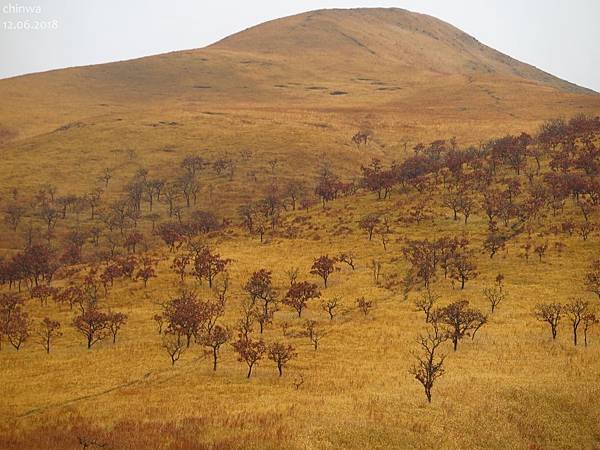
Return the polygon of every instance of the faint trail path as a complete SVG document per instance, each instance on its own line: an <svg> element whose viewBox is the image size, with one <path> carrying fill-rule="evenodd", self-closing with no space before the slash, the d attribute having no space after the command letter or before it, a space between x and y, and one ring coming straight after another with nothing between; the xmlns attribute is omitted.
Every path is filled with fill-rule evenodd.
<svg viewBox="0 0 600 450"><path fill-rule="evenodd" d="M102 391L81 396L64 401L35 408L16 416L17 419L24 418L45 412L52 409L57 409L84 401L100 397L125 388L145 383L149 384L156 383L164 383L178 376L183 375L193 370L197 369L196 362L203 358L203 355L188 362L185 366L176 368L172 367L154 372L150 371L141 378L135 379L128 382L113 386ZM172 372L171 376L161 378L161 375L168 372Z"/></svg>

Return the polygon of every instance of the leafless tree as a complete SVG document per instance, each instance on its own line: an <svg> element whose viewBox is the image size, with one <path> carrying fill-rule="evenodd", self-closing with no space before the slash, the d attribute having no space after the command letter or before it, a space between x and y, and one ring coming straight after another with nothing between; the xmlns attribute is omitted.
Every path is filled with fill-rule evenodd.
<svg viewBox="0 0 600 450"><path fill-rule="evenodd" d="M354 272L355 268L355 258L353 253L351 252L347 252L340 254L341 255L337 258L339 261L344 263L351 267Z"/></svg>
<svg viewBox="0 0 600 450"><path fill-rule="evenodd" d="M423 385L428 402L431 403L432 397L432 389L436 380L446 372L443 366L446 355L437 355L440 346L449 338L448 334L440 330L439 326L436 322L432 322L431 326L426 335L422 335L418 337L417 341L422 351L420 354L415 354L416 362L409 371L419 382Z"/></svg>
<svg viewBox="0 0 600 450"><path fill-rule="evenodd" d="M588 342L588 332L593 326L597 325L600 321L598 317L593 313L592 312L588 312L588 313L584 315L582 319L584 335L584 344L587 348Z"/></svg>
<svg viewBox="0 0 600 450"><path fill-rule="evenodd" d="M565 314L570 321L572 326L574 345L577 345L578 331L579 326L588 312L589 308L589 303L580 298L571 298L569 302L563 307Z"/></svg>
<svg viewBox="0 0 600 450"><path fill-rule="evenodd" d="M361 297L356 300L356 302L358 309L364 314L365 318L373 307L373 301L369 300L364 297Z"/></svg>
<svg viewBox="0 0 600 450"><path fill-rule="evenodd" d="M164 332L162 339L162 346L170 356L172 364L173 366L177 362L185 351L187 347L183 339L181 338L182 336L172 332Z"/></svg>
<svg viewBox="0 0 600 450"><path fill-rule="evenodd" d="M329 316L330 320L333 320L336 314L336 308L340 307L340 303L341 299L338 297L333 297L333 298L326 300L322 303L322 306L323 310L327 312Z"/></svg>
<svg viewBox="0 0 600 450"><path fill-rule="evenodd" d="M441 297L428 287L422 294L420 297L415 300L415 305L419 311L423 311L425 315L425 322L429 323L432 313L436 304Z"/></svg>
<svg viewBox="0 0 600 450"><path fill-rule="evenodd" d="M297 267L292 267L285 271L288 278L290 285L291 286L295 284L297 280L299 273L299 268Z"/></svg>
<svg viewBox="0 0 600 450"><path fill-rule="evenodd" d="M62 335L62 333L60 330L60 322L52 320L46 317L40 322L40 326L37 332L38 341L43 347L49 355L51 349L51 345L54 339Z"/></svg>
<svg viewBox="0 0 600 450"><path fill-rule="evenodd" d="M587 290L592 293L597 295L600 300L600 259L593 261L584 277L584 283Z"/></svg>
<svg viewBox="0 0 600 450"><path fill-rule="evenodd" d="M483 292L490 305L491 311L493 313L498 305L505 300L508 294L504 289L503 282L504 276L500 273L496 278L495 286L484 288Z"/></svg>
<svg viewBox="0 0 600 450"><path fill-rule="evenodd" d="M547 322L550 326L553 340L556 338L557 332L558 324L562 316L563 310L562 304L554 303L550 303L546 304L537 304L534 310L534 315L536 319L543 322Z"/></svg>
<svg viewBox="0 0 600 450"><path fill-rule="evenodd" d="M305 323L305 334L309 339L312 343L315 351L318 350L319 344L322 338L328 333L318 325L316 321L312 320L307 320Z"/></svg>

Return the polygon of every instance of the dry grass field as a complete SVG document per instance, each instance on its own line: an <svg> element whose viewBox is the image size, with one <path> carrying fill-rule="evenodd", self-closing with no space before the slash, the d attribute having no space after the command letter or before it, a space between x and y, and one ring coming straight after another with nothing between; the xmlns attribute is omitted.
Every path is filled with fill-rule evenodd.
<svg viewBox="0 0 600 450"><path fill-rule="evenodd" d="M509 245L508 252L491 259L483 253L476 260L482 275L460 290L443 280L434 285L445 303L465 298L482 309L489 308L482 293L498 272L504 273L509 296L473 341L465 340L455 354L448 343L447 373L435 387L433 404L427 404L420 385L409 374L417 334L425 328L421 314L415 311L413 293L405 301L402 295L374 285L368 263L374 258L383 260L383 274L400 273L406 268L397 243L384 252L380 242L369 242L364 232L354 229L349 236L336 237L330 226L340 218L353 229L359 212L376 208L396 213L394 199L375 203L370 195L337 202L325 211L315 210L310 214L311 233L296 239L273 238L263 245L239 232L210 242L222 255L234 259L230 272L233 286L224 322L233 326L244 294L240 287L253 271L263 267L272 269L276 286L286 286L285 270L293 264L301 269L301 278L317 279L307 274L314 256L355 250L357 262L356 272L346 267L332 276L323 298L341 297L345 312L330 322L316 300L311 303L305 317L317 319L328 331L316 353L307 338L283 338L281 325L286 321L292 330L303 323L285 306L265 333L266 341L285 339L297 348L298 356L279 379L273 362L263 360L250 380L231 348L224 348L218 372L213 373L210 359L194 344L173 368L162 347L151 316L161 311L157 303L176 293L177 280L164 262L146 290L139 283L121 282L110 294L106 305L126 313L131 318L114 345L107 341L87 350L81 337L68 327L73 312L52 306L41 308L31 300L31 315L37 318L49 314L67 326L50 355L31 343L18 352L5 348L2 353L3 402L1 411L5 424L0 440L3 448L77 448L77 438L112 429L115 448L230 448L597 448L599 441L598 385L600 336L595 329L589 347L573 347L567 323L563 324L554 343L546 326L536 322L531 312L536 303L581 295L598 302L583 291L581 278L587 263L600 253L600 242L558 236L550 240L563 240L567 246L561 257L551 250L543 262L521 258L518 239ZM467 232L476 246L482 240L483 219L477 218L464 229L443 212L434 224L397 228L397 236L413 238ZM373 312L364 318L353 302L362 295L374 300ZM297 390L292 382L301 374L305 383ZM163 441L160 434L163 427L174 427ZM211 295L206 286L200 288L203 295Z"/></svg>
<svg viewBox="0 0 600 450"><path fill-rule="evenodd" d="M0 81L0 147L0 209L19 203L26 209L17 228L0 224L0 255L5 262L27 246L29 229L33 242L61 249L69 232L100 226L87 209L61 217L47 242L35 195L43 185L54 185L57 196L82 196L102 187L101 213L126 195L126 186L144 168L151 178L176 179L185 156L199 156L207 163L200 173L198 200L190 209L178 198L184 221L192 210L211 211L227 226L197 238L230 262L226 310L218 322L232 330L232 340L222 346L218 369L213 372L211 355L195 340L173 366L152 317L162 312L161 305L180 294L181 285L171 266L174 256L186 252L185 245L173 253L154 232L145 199L136 229L146 237L135 253L157 258L156 276L147 283L120 278L98 304L103 311L121 311L129 316L115 342L106 338L89 349L72 324L78 308L30 299L24 281L21 293L32 327L47 316L61 323L61 332L48 355L32 334L18 351L3 338L0 354L0 449L405 449L600 449L600 326L590 329L588 346L574 345L567 317L562 318L555 341L548 326L534 318L535 305L582 297L600 312L600 299L585 289L584 278L593 260L600 258L599 229L586 238L559 231L564 222L584 223L577 199L569 195L557 216L547 204L529 230L515 233L493 259L483 248L489 221L481 207L483 192L472 192L477 204L465 225L443 203L445 188L438 182L421 191L410 183L396 184L385 200L364 188L321 205L312 193L321 169L328 166L342 181L360 184L361 168L377 157L386 166L413 156L416 143L455 138L459 148L487 149L488 140L522 132L535 136L544 120L580 114L600 115L600 96L501 55L437 19L396 10L316 12L272 22L243 32L207 48L106 65L57 71ZM403 279L410 266L403 253L408 240L438 239L443 236L467 237L479 275L461 288L438 272L431 288L440 295L440 307L464 299L487 315L487 322L473 338L465 337L454 352L450 341L443 344L445 374L435 382L431 404L410 371L419 349L416 338L430 327L414 305L425 289L419 285L406 294ZM281 299L290 285L286 271L298 267L298 280L317 283L323 296L310 301L300 320L292 308L281 304L262 336L255 325L253 337L292 345L297 353L278 377L276 364L264 356L249 379L231 344L248 295L242 288L254 271L268 269ZM307 209L282 210L276 230L267 229L263 242L240 224L239 206L262 199L271 185L284 186L291 180L302 180L313 203ZM523 189L517 200L523 207L550 168L552 151L544 149L540 175L500 166L492 184L503 187L507 179L518 179ZM310 272L315 257L354 253L356 270L339 261L327 284ZM104 230L98 248L86 239L78 267L84 270L106 258L109 238L119 233ZM377 232L371 241L357 223L371 213L390 220L385 249ZM507 297L492 314L483 292L502 273ZM325 333L317 351L303 333L305 320L314 320ZM214 299L214 291L188 274L184 283L204 299ZM526 243L549 245L543 258L523 256ZM174 221L164 200L154 205L157 223ZM331 321L320 303L339 297L338 315ZM211 164L220 158L231 160L231 172L218 173ZM369 144L357 146L350 140L357 131L369 132ZM427 217L418 223L407 220L410 209L425 209ZM367 316L356 307L361 296L374 302ZM593 207L587 222L600 224L600 207ZM60 272L50 284L65 288L68 277ZM373 261L381 263L380 280L373 280ZM113 176L107 185L99 179L108 168ZM3 295L18 289L5 283L0 288ZM117 254L129 254L121 239ZM590 139L598 147L598 133ZM535 166L530 156L524 166Z"/></svg>

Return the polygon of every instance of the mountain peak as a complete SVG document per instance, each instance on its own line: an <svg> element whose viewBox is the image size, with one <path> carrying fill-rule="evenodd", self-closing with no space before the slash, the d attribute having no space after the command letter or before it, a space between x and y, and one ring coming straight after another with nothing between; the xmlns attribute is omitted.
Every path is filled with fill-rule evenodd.
<svg viewBox="0 0 600 450"><path fill-rule="evenodd" d="M352 9L325 9L308 12L266 22L230 36L208 47L210 49L251 54L294 63L304 67L315 65L329 69L335 62L349 70L372 72L373 67L380 71L382 66L397 73L401 79L405 70L434 74L459 75L467 77L480 76L510 77L542 84L565 92L588 93L592 91L560 79L529 65L516 60L487 46L455 27L434 17L398 8L356 8Z"/></svg>

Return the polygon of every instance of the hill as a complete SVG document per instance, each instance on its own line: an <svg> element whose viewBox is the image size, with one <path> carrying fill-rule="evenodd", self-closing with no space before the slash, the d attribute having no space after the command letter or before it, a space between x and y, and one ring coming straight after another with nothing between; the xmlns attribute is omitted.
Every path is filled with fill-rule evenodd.
<svg viewBox="0 0 600 450"><path fill-rule="evenodd" d="M35 74L0 81L0 94L4 100L0 108L0 127L5 141L21 139L52 130L68 122L157 107L166 110L200 111L209 108L245 108L308 109L312 111L384 111L399 114L403 121L413 117L428 123L449 119L499 121L512 118L523 121L546 119L560 107L565 113L598 111L600 97L591 91L559 79L489 48L463 32L435 18L398 9L357 9L316 11L269 22L241 32L203 49L177 52L128 61Z"/></svg>
<svg viewBox="0 0 600 450"><path fill-rule="evenodd" d="M0 383L0 448L5 449L313 449L477 448L494 449L599 448L600 337L600 96L502 55L437 19L396 9L318 11L269 22L204 48L115 63L36 74L0 81L0 157Z"/></svg>

